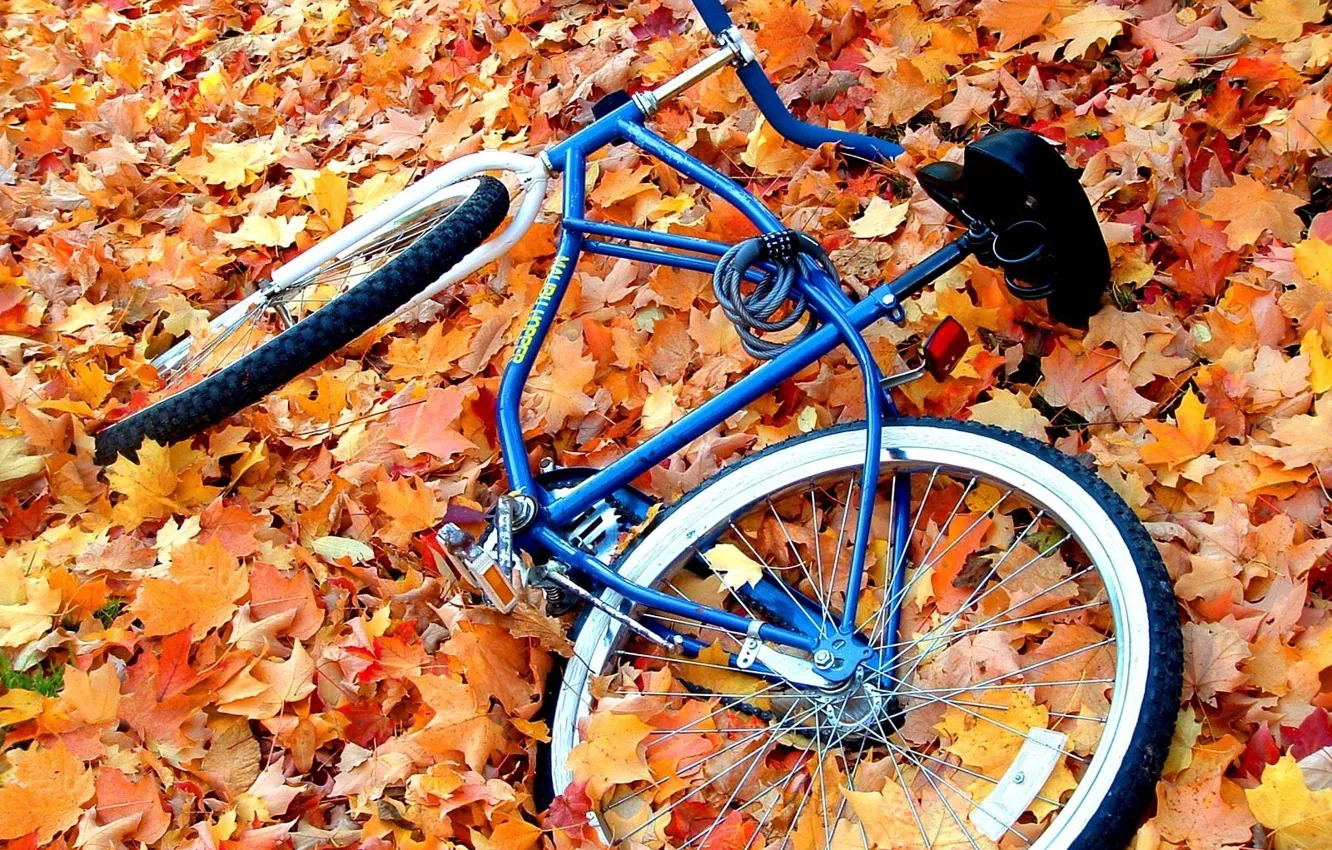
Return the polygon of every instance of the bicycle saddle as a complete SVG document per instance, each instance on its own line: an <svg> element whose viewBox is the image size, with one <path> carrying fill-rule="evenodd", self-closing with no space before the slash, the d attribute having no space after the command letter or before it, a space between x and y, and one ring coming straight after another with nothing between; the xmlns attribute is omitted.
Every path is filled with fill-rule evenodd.
<svg viewBox="0 0 1332 850"><path fill-rule="evenodd" d="M918 179L926 193L960 219L985 225L995 236L992 249L977 256L986 264L1004 268L1010 290L1022 299L1045 298L1052 317L1069 325L1083 325L1097 311L1110 279L1110 260L1097 220L1076 173L1047 141L1031 131L1010 129L986 137L966 147L963 166L945 162L934 163L919 170Z"/></svg>

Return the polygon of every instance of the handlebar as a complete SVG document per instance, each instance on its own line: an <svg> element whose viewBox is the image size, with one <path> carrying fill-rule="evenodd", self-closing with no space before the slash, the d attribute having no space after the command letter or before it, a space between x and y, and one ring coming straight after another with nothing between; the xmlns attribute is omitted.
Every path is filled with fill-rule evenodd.
<svg viewBox="0 0 1332 850"><path fill-rule="evenodd" d="M822 127L799 120L791 113L762 68L756 60L738 67L738 76L773 129L789 141L808 148L815 148L830 142L838 145L854 156L875 162L887 161L902 153L904 149L892 142L856 133ZM707 28L717 37L736 26L722 0L692 0Z"/></svg>

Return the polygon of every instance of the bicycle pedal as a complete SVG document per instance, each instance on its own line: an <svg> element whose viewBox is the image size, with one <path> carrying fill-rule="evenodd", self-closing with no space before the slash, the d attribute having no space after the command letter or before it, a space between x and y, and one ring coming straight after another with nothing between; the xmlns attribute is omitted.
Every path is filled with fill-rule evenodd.
<svg viewBox="0 0 1332 850"><path fill-rule="evenodd" d="M447 523L438 531L437 538L441 546L454 562L462 566L473 583L482 591L490 605L504 613L510 613L517 604L519 593L512 580L512 566L507 570L501 566L501 561L484 546L478 544L474 536L452 523Z"/></svg>

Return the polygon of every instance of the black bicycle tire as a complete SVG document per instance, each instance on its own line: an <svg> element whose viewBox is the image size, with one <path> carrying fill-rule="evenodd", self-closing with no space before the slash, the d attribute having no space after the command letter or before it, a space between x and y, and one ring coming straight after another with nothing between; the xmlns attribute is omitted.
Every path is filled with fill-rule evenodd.
<svg viewBox="0 0 1332 850"><path fill-rule="evenodd" d="M195 384L99 431L95 436L95 462L105 466L120 456L136 459L138 449L146 438L165 445L187 439L258 401L303 373L387 318L484 242L506 217L510 199L505 185L493 177L481 176L474 191L443 220L388 263L322 307L234 363Z"/></svg>
<svg viewBox="0 0 1332 850"><path fill-rule="evenodd" d="M891 420L884 428L921 426L963 431L1002 440L1046 461L1068 475L1106 511L1122 535L1142 582L1151 634L1149 672L1137 726L1114 782L1078 839L1090 847L1117 848L1127 846L1152 800L1171 742L1180 705L1183 677L1182 637L1173 588L1160 554L1145 527L1118 495L1095 472L1047 444L1009 430L975 422L927 417L905 417ZM776 451L840 431L864 429L864 422L854 422L810 432L772 445L741 460L699 485L653 519L654 527L704 489L721 481L726 475ZM543 810L554 792L552 777L544 774L534 781L534 796ZM537 763L549 773L553 768L547 744L539 757ZM628 547L621 560L653 532L649 527ZM581 621L571 637L576 643ZM563 665L551 675L563 674Z"/></svg>

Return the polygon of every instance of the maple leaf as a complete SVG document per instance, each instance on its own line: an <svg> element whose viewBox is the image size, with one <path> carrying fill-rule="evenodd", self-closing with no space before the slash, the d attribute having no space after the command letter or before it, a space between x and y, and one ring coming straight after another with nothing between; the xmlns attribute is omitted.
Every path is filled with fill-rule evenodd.
<svg viewBox="0 0 1332 850"><path fill-rule="evenodd" d="M386 120L365 133L364 139L377 147L376 153L381 156L396 158L421 146L426 125L425 116L415 116L403 110L393 109L386 112Z"/></svg>
<svg viewBox="0 0 1332 850"><path fill-rule="evenodd" d="M469 352L470 335L459 331L446 331L443 324L435 323L424 334L396 339L391 342L385 360L390 364L389 377L397 379L404 378L426 378L447 372L455 362Z"/></svg>
<svg viewBox="0 0 1332 850"><path fill-rule="evenodd" d="M1174 426L1149 419L1145 424L1158 442L1143 445L1141 453L1143 461L1150 465L1162 466L1174 470L1209 451L1215 441L1217 433L1216 421L1206 416L1206 407L1191 389L1177 407Z"/></svg>
<svg viewBox="0 0 1332 850"><path fill-rule="evenodd" d="M864 828L871 846L881 848L903 848L903 837L918 835L918 831L914 817L915 803L907 798L906 794L897 783L887 782L880 792L855 791L840 785L839 790Z"/></svg>
<svg viewBox="0 0 1332 850"><path fill-rule="evenodd" d="M236 601L245 594L249 586L247 572L219 540L214 539L205 544L185 543L175 550L167 578L151 578L145 579L131 608L144 625L143 633L147 636L171 634L189 628L197 637L227 622L237 608Z"/></svg>
<svg viewBox="0 0 1332 850"><path fill-rule="evenodd" d="M1157 787L1158 812L1155 822L1163 839L1199 850L1222 850L1226 847L1244 843L1251 839L1254 819L1244 804L1239 787L1225 777L1226 768L1240 748L1233 738L1227 736L1220 741L1193 747L1189 755L1190 764L1174 782L1160 782Z"/></svg>
<svg viewBox="0 0 1332 850"><path fill-rule="evenodd" d="M1213 702L1218 693L1231 691L1243 684L1247 677L1239 668L1240 664L1251 656L1248 643L1232 629L1213 623L1186 623L1183 627L1185 668L1184 673L1185 695L1195 694L1204 701Z"/></svg>
<svg viewBox="0 0 1332 850"><path fill-rule="evenodd" d="M612 786L652 778L641 747L653 730L644 721L632 714L622 714L606 711L595 714L589 723L586 740L576 746L568 756L568 765L576 781L587 782L587 794L596 801Z"/></svg>
<svg viewBox="0 0 1332 850"><path fill-rule="evenodd" d="M403 447L408 458L427 453L443 460L450 460L457 454L476 447L453 427L462 411L463 393L458 388L450 387L445 389L426 388L423 398L405 398L395 406L389 418L392 440Z"/></svg>
<svg viewBox="0 0 1332 850"><path fill-rule="evenodd" d="M962 76L958 78L957 90L952 100L946 105L934 110L935 116L956 129L967 125L986 116L997 98L994 91L972 83L969 78Z"/></svg>
<svg viewBox="0 0 1332 850"><path fill-rule="evenodd" d="M719 575L724 585L731 588L738 588L746 585L755 586L763 577L763 566L732 544L724 543L712 547L704 556L712 570Z"/></svg>
<svg viewBox="0 0 1332 850"><path fill-rule="evenodd" d="M805 157L798 148L785 140L767 120L761 118L749 133L747 146L739 157L742 163L757 170L760 174L777 175L787 173L798 165Z"/></svg>
<svg viewBox="0 0 1332 850"><path fill-rule="evenodd" d="M1314 0L1255 0L1251 8L1259 19L1249 25L1247 31L1250 36L1282 42L1293 41L1301 36L1305 23L1318 23L1324 18L1326 6Z"/></svg>
<svg viewBox="0 0 1332 850"><path fill-rule="evenodd" d="M59 698L70 715L90 725L100 724L114 719L117 715L121 684L114 665L105 664L88 673L70 666L64 673L64 685Z"/></svg>
<svg viewBox="0 0 1332 850"><path fill-rule="evenodd" d="M413 533L433 527L444 514L446 504L438 501L433 491L417 476L399 479L384 479L379 482L377 490L380 501L380 510L389 520L389 524L380 531L380 536L392 545L404 546Z"/></svg>
<svg viewBox="0 0 1332 850"><path fill-rule="evenodd" d="M1083 344L1090 350L1108 342L1117 347L1125 364L1131 366L1146 352L1148 335L1160 333L1168 333L1174 330L1175 325L1169 316L1143 310L1127 312L1107 307L1091 317Z"/></svg>
<svg viewBox="0 0 1332 850"><path fill-rule="evenodd" d="M1233 186L1217 188L1199 210L1214 219L1227 222L1225 230L1231 249L1237 250L1254 245L1263 232L1269 232L1277 238L1291 244L1298 242L1305 226L1295 211L1307 202L1298 196L1267 186L1253 178L1238 174Z"/></svg>
<svg viewBox="0 0 1332 850"><path fill-rule="evenodd" d="M223 233L218 235L218 240L232 247L239 248L251 246L274 247L280 248L292 245L296 242L298 236L306 229L308 218L305 214L290 216L273 216L258 214L246 215L237 231L229 234Z"/></svg>
<svg viewBox="0 0 1332 850"><path fill-rule="evenodd" d="M41 456L29 454L28 441L20 437L2 437L0 441L0 483L20 480L39 474L45 470L45 461Z"/></svg>
<svg viewBox="0 0 1332 850"><path fill-rule="evenodd" d="M1254 446L1254 452L1273 458L1291 469L1307 466L1324 467L1332 463L1332 396L1323 395L1315 404L1314 414L1294 416L1277 421L1273 427L1271 437L1283 446Z"/></svg>
<svg viewBox="0 0 1332 850"><path fill-rule="evenodd" d="M93 772L61 742L52 747L40 746L14 750L8 754L11 770L8 778L0 787L0 839L16 839L35 832L37 844L44 845L77 822L83 806L95 793Z"/></svg>
<svg viewBox="0 0 1332 850"><path fill-rule="evenodd" d="M859 217L850 222L849 231L859 239L871 239L891 235L905 222L909 207L908 203L895 204L881 197L872 197L868 205Z"/></svg>
<svg viewBox="0 0 1332 850"><path fill-rule="evenodd" d="M522 715L533 707L539 695L539 689L531 677L532 662L526 641L516 638L502 627L480 623L469 623L459 628L441 650L462 662L469 686L478 692L493 695L511 715Z"/></svg>
<svg viewBox="0 0 1332 850"><path fill-rule="evenodd" d="M17 562L0 563L0 646L18 647L39 638L53 627L55 618L62 608L62 598L59 590L53 588L45 575L26 575L23 566Z"/></svg>
<svg viewBox="0 0 1332 850"><path fill-rule="evenodd" d="M279 126L273 136L241 142L211 142L204 146L207 156L186 158L177 167L177 172L183 176L198 178L209 184L217 184L229 190L250 183L280 159L286 150L287 140L284 130Z"/></svg>
<svg viewBox="0 0 1332 850"><path fill-rule="evenodd" d="M768 53L764 59L765 66L774 72L802 65L816 54L816 41L809 35L815 20L802 0L752 0L749 9L750 13L763 21L763 26L757 31L757 44Z"/></svg>
<svg viewBox="0 0 1332 850"><path fill-rule="evenodd" d="M1292 756L1287 755L1264 771L1260 786L1244 791L1250 807L1258 821L1270 830L1275 850L1313 850L1332 846L1332 790L1312 791L1307 787L1301 769Z"/></svg>
<svg viewBox="0 0 1332 850"><path fill-rule="evenodd" d="M976 8L981 25L1002 34L997 49L1007 50L1031 37L1044 32L1070 10L1070 4L1056 0L983 0Z"/></svg>
<svg viewBox="0 0 1332 850"><path fill-rule="evenodd" d="M280 633L290 635L299 640L306 640L313 636L324 620L324 612L317 602L309 575L301 571L289 576L282 573L270 563L258 563L252 569L249 580L250 598L250 608L255 617L264 619L284 614L292 615L285 625L281 627Z"/></svg>
<svg viewBox="0 0 1332 850"><path fill-rule="evenodd" d="M555 336L546 344L550 355L549 365L545 372L534 377L528 382L526 396L530 403L531 415L544 425L545 433L554 433L560 430L571 417L582 417L593 409L595 403L585 392L585 388L595 377L597 362L584 354L583 338L581 334L573 338Z"/></svg>
<svg viewBox="0 0 1332 850"><path fill-rule="evenodd" d="M490 753L505 746L504 732L488 712L489 699L467 684L445 676L413 676L411 680L421 694L426 705L434 712L427 725L412 735L413 742L430 753L457 752L462 753L464 762L474 770L484 769Z"/></svg>
<svg viewBox="0 0 1332 850"><path fill-rule="evenodd" d="M1047 429L1051 422L1039 411L1033 408L1029 397L1007 390L996 389L991 391L990 398L986 401L973 405L970 410L970 419L974 421L1006 428L1042 441L1047 439Z"/></svg>
<svg viewBox="0 0 1332 850"><path fill-rule="evenodd" d="M1305 279L1324 288L1332 290L1332 245L1320 238L1312 237L1295 245L1294 252L1295 265Z"/></svg>
<svg viewBox="0 0 1332 850"><path fill-rule="evenodd" d="M206 454L195 450L186 442L163 446L149 439L139 447L137 462L121 455L108 467L107 480L112 490L126 497L115 506L115 518L132 530L151 519L164 519L175 513L184 513L193 507L211 499L217 492L216 488L205 486L201 469L207 458Z"/></svg>
<svg viewBox="0 0 1332 850"><path fill-rule="evenodd" d="M1066 58L1080 58L1096 44L1107 44L1122 33L1124 22L1134 17L1134 13L1128 10L1093 2L1061 20L1049 30L1050 39L1057 41L1068 41L1063 50Z"/></svg>
<svg viewBox="0 0 1332 850"><path fill-rule="evenodd" d="M151 772L133 781L123 772L113 767L105 766L98 771L95 782L96 796L95 809L97 821L105 826L127 817L136 819L124 835L125 839L151 844L161 838L170 825L170 818L162 803L157 780Z"/></svg>
<svg viewBox="0 0 1332 850"><path fill-rule="evenodd" d="M313 210L323 221L330 232L340 229L345 222L349 196L349 184L346 176L328 168L323 168L312 181L310 197L314 199Z"/></svg>

